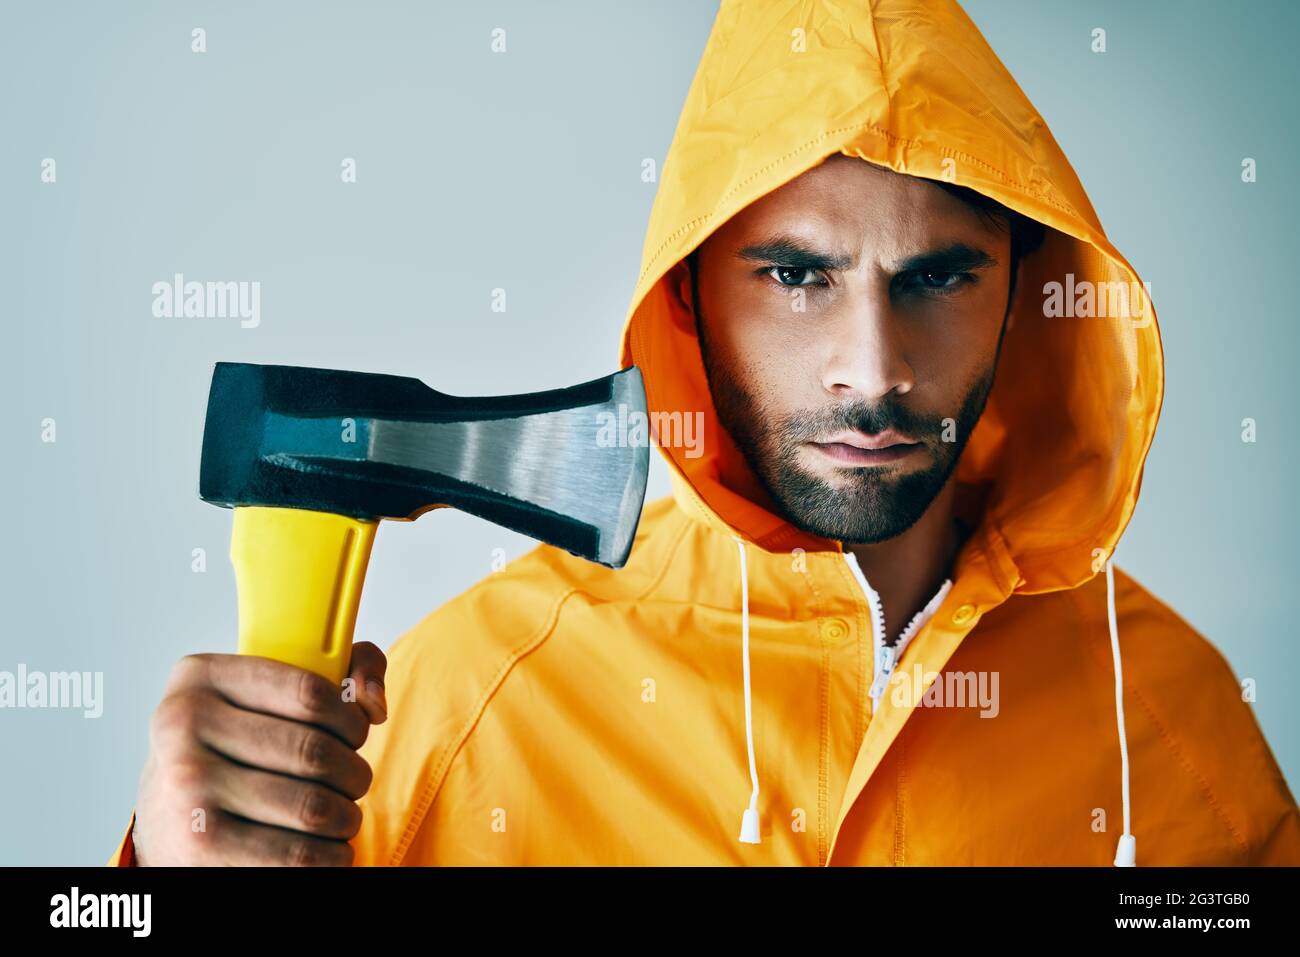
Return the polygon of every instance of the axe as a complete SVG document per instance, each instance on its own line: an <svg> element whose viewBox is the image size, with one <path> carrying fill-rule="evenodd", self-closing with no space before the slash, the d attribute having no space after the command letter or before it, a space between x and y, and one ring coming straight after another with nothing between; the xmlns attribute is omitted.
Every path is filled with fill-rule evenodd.
<svg viewBox="0 0 1300 957"><path fill-rule="evenodd" d="M231 553L237 584L239 653L265 656L310 670L340 684L347 675L358 603L379 520L411 520L432 509L454 507L614 569L626 564L639 520L648 474L649 442L629 444L623 435L610 439L610 424L647 411L644 387L638 367L567 388L510 396L462 397L441 393L410 377L311 368L222 362L215 365L207 409L200 470L200 498L234 510Z"/></svg>

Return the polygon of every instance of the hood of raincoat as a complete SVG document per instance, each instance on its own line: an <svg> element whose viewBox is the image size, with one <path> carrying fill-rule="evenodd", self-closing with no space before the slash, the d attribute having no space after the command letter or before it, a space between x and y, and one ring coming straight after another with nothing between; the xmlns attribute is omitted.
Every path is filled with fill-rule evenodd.
<svg viewBox="0 0 1300 957"><path fill-rule="evenodd" d="M694 318L671 293L673 267L737 212L838 152L902 173L967 186L1050 227L1042 247L1023 261L1018 307L1009 318L994 388L957 468L958 513L981 523L980 533L1001 577L1019 594L1076 587L1101 571L1134 511L1163 396L1163 353L1153 307L1142 294L1128 296L1126 314L1116 317L1118 298L1142 289L1137 273L1108 238L1074 171L1037 111L958 4L941 0L874 0L852 7L767 0L723 0L665 159L643 249L640 273L622 337L621 364L641 366L652 414L704 411L703 451L662 443L679 504L701 521L768 550L843 550L840 543L805 534L780 516L716 417L696 336ZM1059 282L1067 316L1045 317L1042 289Z"/></svg>

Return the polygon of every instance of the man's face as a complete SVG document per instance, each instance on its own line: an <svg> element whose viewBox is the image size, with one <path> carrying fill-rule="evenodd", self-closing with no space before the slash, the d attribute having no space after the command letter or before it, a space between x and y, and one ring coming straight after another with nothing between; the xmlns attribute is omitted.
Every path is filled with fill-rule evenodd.
<svg viewBox="0 0 1300 957"><path fill-rule="evenodd" d="M713 401L723 424L793 525L816 535L851 543L874 543L892 538L911 528L945 486L981 413L993 380L1008 305L1010 235L1003 220L993 225L970 206L935 185L840 154L743 209L703 243L698 251L697 324ZM861 446L894 445L883 451L864 451Z"/></svg>

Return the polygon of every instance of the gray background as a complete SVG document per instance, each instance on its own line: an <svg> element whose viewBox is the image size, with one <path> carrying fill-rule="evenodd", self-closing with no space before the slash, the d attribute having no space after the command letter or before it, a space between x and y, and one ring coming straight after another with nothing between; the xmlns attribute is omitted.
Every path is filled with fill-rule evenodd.
<svg viewBox="0 0 1300 957"><path fill-rule="evenodd" d="M0 11L0 241L6 363L0 385L6 547L0 554L0 669L104 671L106 706L98 721L62 710L1 710L0 864L102 864L126 826L147 744L147 724L171 665L185 653L233 649L236 607L227 550L231 515L196 498L198 456L208 381L214 360L314 365L414 375L451 394L500 393L552 388L612 373L655 185L639 180L643 157L662 161L714 15L714 3L636 3L5 3ZM965 7L1053 129L1115 242L1153 287L1167 352L1167 398L1136 514L1116 559L1223 651L1239 675L1258 679L1257 715L1290 781L1300 776L1293 544L1296 538L1295 225L1300 219L1294 178L1297 3L970 1ZM384 646L428 612L490 572L494 548L515 557L532 543L477 519L447 510L379 531L357 633ZM261 326L243 330L236 319L154 319L151 286L178 271L191 279L261 281ZM668 494L667 472L655 454L650 495ZM1107 28L1109 53L1090 53L1090 30ZM1258 160L1259 182L1240 183L1241 157ZM509 52L490 54L489 32L505 26ZM190 53L192 27L207 28L208 52ZM357 158L358 183L340 183L342 158ZM1258 444L1240 442L1240 421L1258 420ZM42 158L57 160L57 184L40 183ZM508 312L489 310L492 288L507 288ZM39 441L43 418L57 419L57 444ZM193 548L207 549L208 572L191 572Z"/></svg>

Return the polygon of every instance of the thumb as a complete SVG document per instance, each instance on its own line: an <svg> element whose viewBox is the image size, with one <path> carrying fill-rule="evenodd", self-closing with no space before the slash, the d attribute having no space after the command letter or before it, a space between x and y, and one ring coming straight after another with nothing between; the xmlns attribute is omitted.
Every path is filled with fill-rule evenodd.
<svg viewBox="0 0 1300 957"><path fill-rule="evenodd" d="M384 686L387 663L386 657L381 649L371 642L365 641L353 644L349 675L353 681L358 695L357 700L373 725L383 723L387 717L387 705Z"/></svg>

